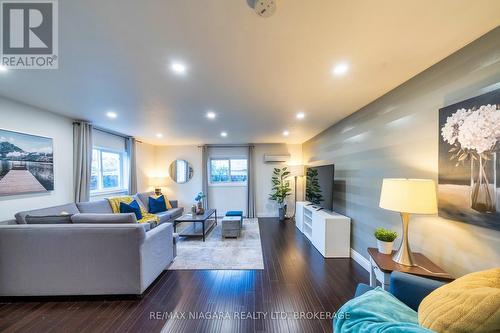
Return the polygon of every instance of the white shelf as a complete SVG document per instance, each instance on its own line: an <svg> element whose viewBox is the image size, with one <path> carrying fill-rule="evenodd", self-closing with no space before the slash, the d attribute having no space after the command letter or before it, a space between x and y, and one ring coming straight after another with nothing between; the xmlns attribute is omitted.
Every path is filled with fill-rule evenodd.
<svg viewBox="0 0 500 333"><path fill-rule="evenodd" d="M344 216L334 212L329 212L322 210L317 210L311 206L307 206L308 202L297 202L296 217L296 226L311 242L315 247L323 256L328 258L341 257L350 257L350 218Z"/></svg>

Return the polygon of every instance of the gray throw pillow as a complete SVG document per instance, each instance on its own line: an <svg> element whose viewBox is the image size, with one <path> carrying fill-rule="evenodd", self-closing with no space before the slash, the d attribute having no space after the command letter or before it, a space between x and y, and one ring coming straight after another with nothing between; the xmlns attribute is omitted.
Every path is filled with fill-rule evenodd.
<svg viewBox="0 0 500 333"><path fill-rule="evenodd" d="M35 216L27 215L25 218L27 224L70 224L72 223L71 218L72 215L68 214L63 214L65 215L53 215L39 216Z"/></svg>

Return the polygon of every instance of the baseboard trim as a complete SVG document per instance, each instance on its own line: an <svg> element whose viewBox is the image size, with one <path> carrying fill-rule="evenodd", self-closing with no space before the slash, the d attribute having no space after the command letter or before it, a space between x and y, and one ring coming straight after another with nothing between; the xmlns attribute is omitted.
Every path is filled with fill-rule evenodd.
<svg viewBox="0 0 500 333"><path fill-rule="evenodd" d="M366 271L370 272L370 261L363 256L359 253L353 249L351 248L350 250L351 258L364 268Z"/></svg>

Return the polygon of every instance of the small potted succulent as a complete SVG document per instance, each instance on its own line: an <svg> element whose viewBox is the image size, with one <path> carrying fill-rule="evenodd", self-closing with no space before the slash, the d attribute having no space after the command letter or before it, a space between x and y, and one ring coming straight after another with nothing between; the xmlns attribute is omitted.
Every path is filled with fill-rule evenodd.
<svg viewBox="0 0 500 333"><path fill-rule="evenodd" d="M377 245L379 253L387 254L391 254L392 252L394 241L397 237L397 233L393 231L382 228L377 228L374 233L374 235L377 240Z"/></svg>

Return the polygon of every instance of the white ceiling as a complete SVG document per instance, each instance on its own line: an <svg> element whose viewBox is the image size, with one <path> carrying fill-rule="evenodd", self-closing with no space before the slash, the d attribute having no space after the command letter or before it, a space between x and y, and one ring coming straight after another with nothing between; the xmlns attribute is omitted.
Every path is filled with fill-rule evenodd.
<svg viewBox="0 0 500 333"><path fill-rule="evenodd" d="M12 70L0 74L0 95L71 117L89 120L102 127L139 137L147 142L159 144L177 144L263 142L301 143L422 71L500 24L500 0L377 0L354 1L340 0L278 0L276 15L266 19L257 16L247 5L246 0L85 0L59 0L59 70ZM181 59L190 67L184 78L173 75L169 69L169 61ZM350 63L350 71L341 78L333 77L330 72L333 65L342 61ZM207 109L212 109L219 115L214 122L203 117ZM295 120L295 114L300 110L307 112L304 121ZM104 114L113 109L119 116L111 121ZM218 135L223 129L229 133L226 139ZM288 138L281 136L284 129L291 131ZM154 137L159 131L165 136L161 139Z"/></svg>

